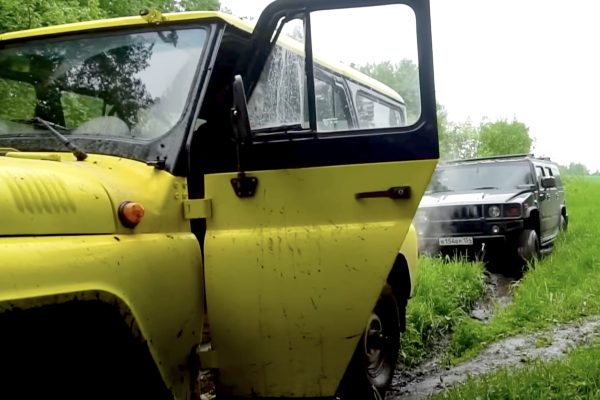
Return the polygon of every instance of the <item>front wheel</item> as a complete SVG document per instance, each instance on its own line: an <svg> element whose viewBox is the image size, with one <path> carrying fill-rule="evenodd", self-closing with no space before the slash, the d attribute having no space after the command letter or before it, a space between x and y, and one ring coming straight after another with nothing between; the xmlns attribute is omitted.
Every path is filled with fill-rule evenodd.
<svg viewBox="0 0 600 400"><path fill-rule="evenodd" d="M531 229L526 229L519 235L518 250L518 254L521 259L525 264L525 268L529 265L535 266L537 263L541 255L539 238L535 230Z"/></svg>
<svg viewBox="0 0 600 400"><path fill-rule="evenodd" d="M401 325L400 316L405 314L401 311L391 286L386 284L382 291L365 328L347 371L341 383L338 397L344 400L355 399L381 399L390 385L398 358L400 346L400 329Z"/></svg>

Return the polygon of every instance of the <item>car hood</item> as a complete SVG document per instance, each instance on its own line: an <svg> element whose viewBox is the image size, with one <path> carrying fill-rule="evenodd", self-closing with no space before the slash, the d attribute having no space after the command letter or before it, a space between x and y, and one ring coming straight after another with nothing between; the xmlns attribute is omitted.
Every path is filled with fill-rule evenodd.
<svg viewBox="0 0 600 400"><path fill-rule="evenodd" d="M0 209L2 213L2 222L0 226L0 236L66 234L91 234L110 233L115 230L113 208L107 192L101 183L92 175L67 164L54 161L21 159L0 157L0 184L3 188L0 192Z"/></svg>
<svg viewBox="0 0 600 400"><path fill-rule="evenodd" d="M476 191L454 192L444 192L425 194L421 200L420 207L430 207L452 205L489 204L499 204L509 202L521 202L526 198L529 191L515 190L494 190L490 191Z"/></svg>

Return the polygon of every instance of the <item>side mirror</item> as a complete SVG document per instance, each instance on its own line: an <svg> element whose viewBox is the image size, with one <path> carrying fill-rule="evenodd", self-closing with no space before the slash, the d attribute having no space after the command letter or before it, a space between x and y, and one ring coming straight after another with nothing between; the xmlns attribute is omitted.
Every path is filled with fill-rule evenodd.
<svg viewBox="0 0 600 400"><path fill-rule="evenodd" d="M233 83L233 105L231 109L231 121L236 141L238 145L247 143L251 136L251 132L248 114L247 104L243 80L240 75L235 75Z"/></svg>
<svg viewBox="0 0 600 400"><path fill-rule="evenodd" d="M546 189L556 187L556 181L554 177L550 176L546 177L542 177L541 182L541 186Z"/></svg>

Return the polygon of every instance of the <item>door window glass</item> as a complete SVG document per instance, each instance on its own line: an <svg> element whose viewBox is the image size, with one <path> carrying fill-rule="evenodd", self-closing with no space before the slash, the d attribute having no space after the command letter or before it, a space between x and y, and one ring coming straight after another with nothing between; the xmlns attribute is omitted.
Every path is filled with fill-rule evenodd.
<svg viewBox="0 0 600 400"><path fill-rule="evenodd" d="M326 131L345 130L350 127L351 121L349 106L343 88L337 85L331 80L324 80L317 78L315 80L315 89L317 121L317 127L319 131Z"/></svg>

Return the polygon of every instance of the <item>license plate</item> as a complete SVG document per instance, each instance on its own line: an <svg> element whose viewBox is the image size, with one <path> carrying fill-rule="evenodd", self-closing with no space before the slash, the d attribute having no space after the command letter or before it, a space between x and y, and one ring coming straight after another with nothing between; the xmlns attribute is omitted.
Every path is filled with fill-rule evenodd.
<svg viewBox="0 0 600 400"><path fill-rule="evenodd" d="M473 245L473 237L447 237L445 238L439 238L439 245L442 246L469 245Z"/></svg>

